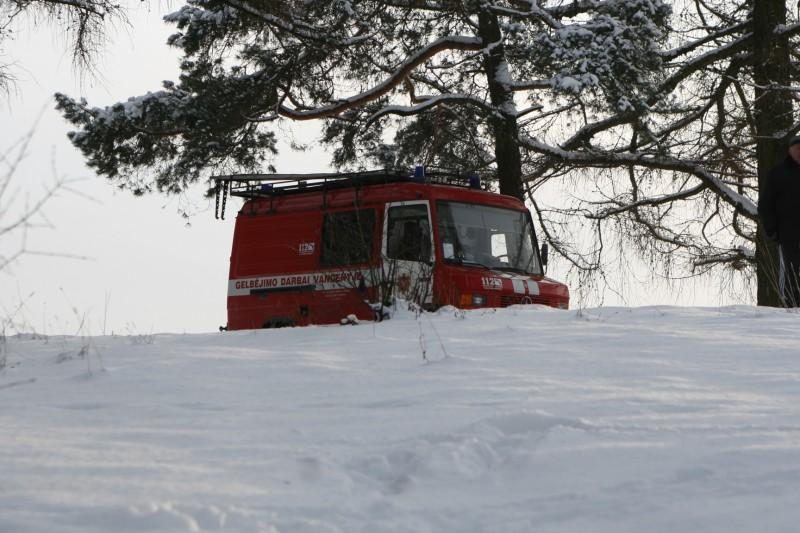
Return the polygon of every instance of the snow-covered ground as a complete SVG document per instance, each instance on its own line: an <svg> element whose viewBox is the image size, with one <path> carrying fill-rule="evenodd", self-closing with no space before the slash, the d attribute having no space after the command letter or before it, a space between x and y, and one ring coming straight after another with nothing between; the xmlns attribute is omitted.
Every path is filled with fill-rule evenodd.
<svg viewBox="0 0 800 533"><path fill-rule="evenodd" d="M603 309L565 311L529 306L461 313L451 309L417 319L407 313L380 324L202 334L48 338L14 337L7 339L5 369L0 372L0 532L218 531L317 532L796 532L800 523L800 314L752 307Z"/></svg>

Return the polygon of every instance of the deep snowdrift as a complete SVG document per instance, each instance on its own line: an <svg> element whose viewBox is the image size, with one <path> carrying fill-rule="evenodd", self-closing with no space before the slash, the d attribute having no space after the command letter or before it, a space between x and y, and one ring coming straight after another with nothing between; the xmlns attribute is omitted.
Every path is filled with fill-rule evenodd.
<svg viewBox="0 0 800 533"><path fill-rule="evenodd" d="M448 310L418 319L406 314L381 324L187 335L38 339L8 338L6 367L0 375L0 532L76 531L467 532L797 531L800 509L800 314L750 307L711 309L659 308L562 311L532 306L462 313Z"/></svg>

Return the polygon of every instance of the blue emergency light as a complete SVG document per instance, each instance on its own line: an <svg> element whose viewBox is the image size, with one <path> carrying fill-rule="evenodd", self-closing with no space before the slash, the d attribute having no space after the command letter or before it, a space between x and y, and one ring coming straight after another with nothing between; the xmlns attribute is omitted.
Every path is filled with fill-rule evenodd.
<svg viewBox="0 0 800 533"><path fill-rule="evenodd" d="M471 173L468 175L469 181L469 186L470 188L479 189L481 188L481 180L479 175L475 173Z"/></svg>
<svg viewBox="0 0 800 533"><path fill-rule="evenodd" d="M421 183L426 181L425 171L425 167L421 165L417 165L415 168L414 173L414 181L421 182Z"/></svg>
<svg viewBox="0 0 800 533"><path fill-rule="evenodd" d="M273 184L266 183L262 183L264 184L261 184L261 192L272 192L273 190Z"/></svg>

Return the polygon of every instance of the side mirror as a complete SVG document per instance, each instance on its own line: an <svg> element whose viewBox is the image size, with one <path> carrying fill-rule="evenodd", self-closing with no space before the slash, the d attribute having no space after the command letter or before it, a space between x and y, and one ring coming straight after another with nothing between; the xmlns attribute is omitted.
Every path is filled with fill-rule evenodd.
<svg viewBox="0 0 800 533"><path fill-rule="evenodd" d="M541 254L540 252L542 264L543 266L547 266L548 262L548 259L549 247L547 243L543 243L541 247Z"/></svg>

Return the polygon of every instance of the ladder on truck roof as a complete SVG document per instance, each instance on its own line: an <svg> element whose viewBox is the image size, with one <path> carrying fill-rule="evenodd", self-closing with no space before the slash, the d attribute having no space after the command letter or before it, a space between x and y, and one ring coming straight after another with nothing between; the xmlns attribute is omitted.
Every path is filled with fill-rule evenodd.
<svg viewBox="0 0 800 533"><path fill-rule="evenodd" d="M487 190L482 188L480 176L474 172L469 173L417 167L414 172L388 169L356 172L296 174L238 174L214 176L215 186L215 218L224 220L227 196L235 196L247 199L264 198L273 198L280 195L325 191L334 189L393 183L408 182L429 183Z"/></svg>

